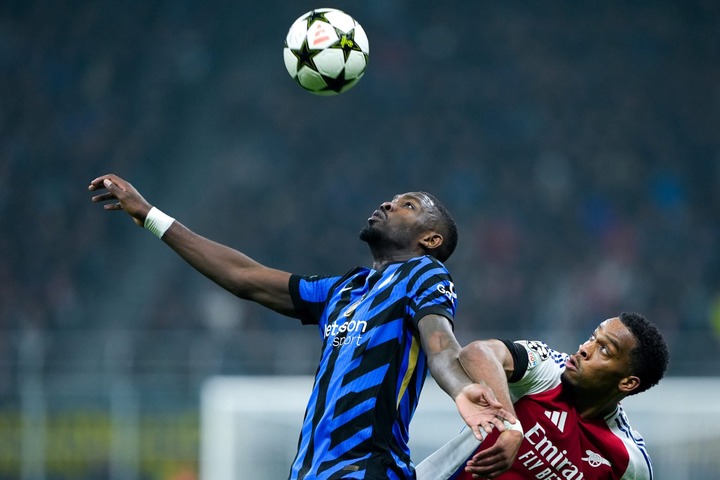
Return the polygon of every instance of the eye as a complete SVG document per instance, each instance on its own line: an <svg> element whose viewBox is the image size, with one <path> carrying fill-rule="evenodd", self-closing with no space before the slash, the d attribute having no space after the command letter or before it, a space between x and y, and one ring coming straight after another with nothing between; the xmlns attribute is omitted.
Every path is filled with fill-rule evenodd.
<svg viewBox="0 0 720 480"><path fill-rule="evenodd" d="M412 203L408 201L402 206L406 207L404 208L415 209L415 205Z"/></svg>

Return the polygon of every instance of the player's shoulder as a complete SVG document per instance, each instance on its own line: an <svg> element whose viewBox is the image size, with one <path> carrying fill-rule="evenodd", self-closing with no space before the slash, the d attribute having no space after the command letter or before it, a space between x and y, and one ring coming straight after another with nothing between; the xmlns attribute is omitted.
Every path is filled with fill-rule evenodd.
<svg viewBox="0 0 720 480"><path fill-rule="evenodd" d="M628 467L622 479L626 479L648 480L654 477L650 457L645 444L645 441L640 432L633 428L628 417L621 404L619 404L614 412L607 416L605 420L609 428L612 432L622 443L628 455Z"/></svg>
<svg viewBox="0 0 720 480"><path fill-rule="evenodd" d="M450 273L443 263L431 256L427 255L422 255L388 265L383 274L385 277L392 276L396 282L405 282L413 284L444 279L451 279Z"/></svg>
<svg viewBox="0 0 720 480"><path fill-rule="evenodd" d="M527 370L532 370L541 365L547 368L554 368L559 370L563 370L569 355L563 352L556 350L543 341L535 340L518 340L513 343L523 349L528 358Z"/></svg>
<svg viewBox="0 0 720 480"><path fill-rule="evenodd" d="M516 399L528 395L543 392L559 385L561 375L564 370L568 355L552 348L544 342L535 340L517 340L508 346L514 349L513 356L515 363L515 372L513 376L513 380L510 384L511 391Z"/></svg>

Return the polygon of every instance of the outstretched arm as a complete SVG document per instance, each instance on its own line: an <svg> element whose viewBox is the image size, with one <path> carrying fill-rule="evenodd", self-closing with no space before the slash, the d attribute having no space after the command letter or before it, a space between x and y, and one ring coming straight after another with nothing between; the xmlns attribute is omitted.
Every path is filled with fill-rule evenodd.
<svg viewBox="0 0 720 480"><path fill-rule="evenodd" d="M474 341L461 350L459 357L461 364L470 377L475 380L483 379L491 386L499 402L514 414L507 379L512 375L514 368L514 361L506 345L498 340ZM523 438L521 431L506 431L500 435L494 445L482 450L469 461L466 468L476 478L494 478L499 474L498 465L505 464L510 467L516 456Z"/></svg>
<svg viewBox="0 0 720 480"><path fill-rule="evenodd" d="M240 252L196 234L176 220L174 221L162 236L162 240L195 269L219 285L242 299L253 301L286 315L294 315L294 310L289 290L289 281L290 273L266 267ZM107 174L94 179L88 187L90 191L104 191L92 197L92 202L108 202L103 205L106 210L125 210L138 226L143 226L152 207L130 183L115 175Z"/></svg>
<svg viewBox="0 0 720 480"><path fill-rule="evenodd" d="M478 439L482 439L484 435L480 432L480 428L489 434L494 427L501 431L505 431L504 419L514 423L515 418L511 410L506 409L502 403L498 402L490 386L483 381L474 382L464 370L459 360L460 347L451 329L449 320L441 315L432 314L424 317L417 323L423 348L427 356L429 369L438 385L455 400L459 413Z"/></svg>

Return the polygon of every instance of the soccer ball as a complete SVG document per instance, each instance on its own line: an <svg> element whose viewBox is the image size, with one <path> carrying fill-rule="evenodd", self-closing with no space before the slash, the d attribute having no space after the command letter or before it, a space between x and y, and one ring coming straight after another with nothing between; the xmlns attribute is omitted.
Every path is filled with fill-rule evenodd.
<svg viewBox="0 0 720 480"><path fill-rule="evenodd" d="M336 95L353 87L365 73L369 55L369 43L365 31L351 16L339 10L330 8L320 8L308 12L297 19L290 28L286 38L284 52L284 62L289 74L302 87L313 94L322 95Z"/></svg>

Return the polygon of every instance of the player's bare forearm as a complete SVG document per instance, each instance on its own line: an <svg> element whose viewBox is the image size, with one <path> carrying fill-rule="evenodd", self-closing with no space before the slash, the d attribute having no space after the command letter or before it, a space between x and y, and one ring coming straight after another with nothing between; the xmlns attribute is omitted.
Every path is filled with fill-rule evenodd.
<svg viewBox="0 0 720 480"><path fill-rule="evenodd" d="M222 287L241 298L253 301L286 315L293 315L294 311L289 291L289 273L266 267L238 251L198 235L177 221L173 221L169 228L162 234L162 238L177 254L198 271ZM143 226L148 214L152 207L129 182L113 174L107 174L96 178L89 185L89 191L100 192L91 198L93 202L103 202L106 210L124 210L130 215L136 224Z"/></svg>
<svg viewBox="0 0 720 480"><path fill-rule="evenodd" d="M507 379L512 374L514 366L512 357L504 343L498 340L475 341L462 349L459 356L459 360L470 377L475 381L481 381L487 384L495 394L498 401L503 405L503 409L515 416L515 413L508 387ZM515 428L521 428L503 431L493 446L482 450L468 462L467 471L474 474L478 478L493 478L509 469L515 459L523 439L522 427L518 424Z"/></svg>
<svg viewBox="0 0 720 480"><path fill-rule="evenodd" d="M473 382L462 367L458 359L460 347L452 332L449 321L444 317L437 315L428 315L418 322L423 348L428 358L428 365L432 375L440 387L454 399L459 412L466 423L473 431L478 438L482 438L480 428L489 434L496 427L502 432L505 428L502 419L507 419L514 422L515 418L496 400L492 390L485 385Z"/></svg>
<svg viewBox="0 0 720 480"><path fill-rule="evenodd" d="M507 379L512 373L513 368L512 357L504 343L498 340L473 341L459 352L459 361L464 369L473 381L486 383L494 392L498 401L509 411L515 414L510 394Z"/></svg>
<svg viewBox="0 0 720 480"><path fill-rule="evenodd" d="M240 298L251 300L285 315L292 315L294 311L289 291L289 283L290 273L266 267L240 252L196 234L176 220L163 236L163 240L181 257L194 268L211 280Z"/></svg>
<svg viewBox="0 0 720 480"><path fill-rule="evenodd" d="M420 320L419 326L422 345L428 359L428 366L433 377L440 387L454 399L464 388L473 382L462 367L459 361L460 346L450 328L449 320L439 315L429 315Z"/></svg>

